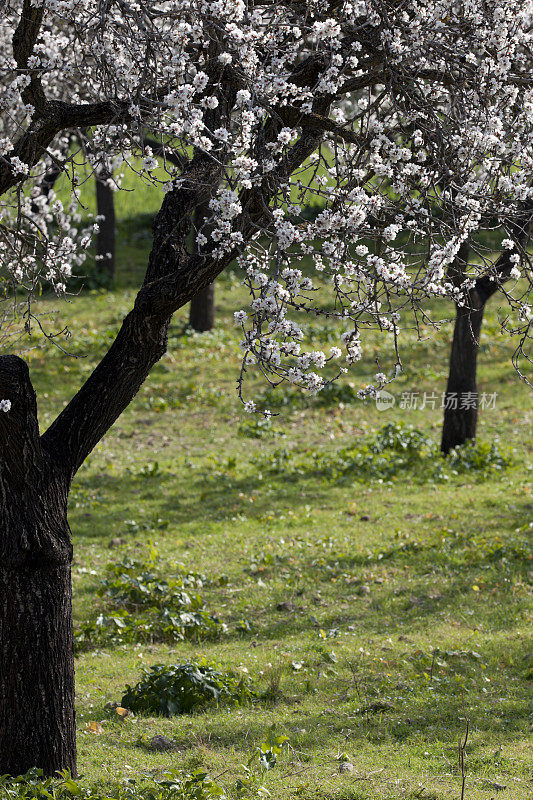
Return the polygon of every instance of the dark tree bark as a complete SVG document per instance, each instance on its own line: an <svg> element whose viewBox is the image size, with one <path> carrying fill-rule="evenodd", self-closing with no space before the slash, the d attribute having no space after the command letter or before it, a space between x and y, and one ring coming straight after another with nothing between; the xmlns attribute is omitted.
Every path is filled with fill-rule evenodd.
<svg viewBox="0 0 533 800"><path fill-rule="evenodd" d="M49 197L50 193L54 187L57 180L61 174L61 168L58 164L54 163L46 173L43 179L41 186L41 193L47 197Z"/></svg>
<svg viewBox="0 0 533 800"><path fill-rule="evenodd" d="M107 182L111 177L109 170L96 174L96 196L97 214L105 218L99 222L99 230L97 236L97 273L109 286L113 283L115 272L115 218L114 193Z"/></svg>
<svg viewBox="0 0 533 800"><path fill-rule="evenodd" d="M55 162L45 174L40 188L41 194L48 198L55 184L61 173L60 167ZM32 202L32 212L37 213L38 209L36 204Z"/></svg>
<svg viewBox="0 0 533 800"><path fill-rule="evenodd" d="M445 397L445 403L441 447L442 452L447 453L453 448L475 438L478 414L477 357L484 310L484 305L476 292L471 292L471 308L457 308L450 359L449 374Z"/></svg>
<svg viewBox="0 0 533 800"><path fill-rule="evenodd" d="M441 448L442 452L447 453L454 447L475 436L478 410L477 393L477 355L484 307L478 310L479 298L472 292L470 298L465 307L456 306L456 316L449 365L449 373L445 396ZM464 242L448 272L448 279L459 287L465 278L470 249L468 243ZM471 400L465 403L465 396Z"/></svg>
<svg viewBox="0 0 533 800"><path fill-rule="evenodd" d="M1 356L0 361L0 397L11 400L12 410L0 416L0 498L1 502L0 547L0 774L20 774L37 765L49 775L64 767L76 774L76 751L74 697L74 663L72 641L71 584L70 576L72 552L67 516L67 483L39 438L36 401L25 362L14 356Z"/></svg>
<svg viewBox="0 0 533 800"><path fill-rule="evenodd" d="M143 139L144 145L150 147L154 155L162 155L165 161L175 166L180 170L186 166L186 161L182 155L171 151L166 147L165 147L161 141L145 136Z"/></svg>
<svg viewBox="0 0 533 800"><path fill-rule="evenodd" d="M41 194L48 198L56 183L63 171L63 168L58 161L54 161L47 170L44 175L41 183L40 190ZM72 137L73 136L69 136L65 146L61 148L61 157L66 160ZM33 208L33 212L38 211L34 203Z"/></svg>

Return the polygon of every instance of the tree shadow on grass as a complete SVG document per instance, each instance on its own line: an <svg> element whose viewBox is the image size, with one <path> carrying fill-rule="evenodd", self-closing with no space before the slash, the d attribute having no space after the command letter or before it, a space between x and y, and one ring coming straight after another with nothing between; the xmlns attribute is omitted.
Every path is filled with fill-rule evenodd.
<svg viewBox="0 0 533 800"><path fill-rule="evenodd" d="M356 656L360 643L360 637L370 637L425 634L429 631L448 624L474 626L491 634L515 630L519 623L521 610L512 595L502 586L496 595L490 594L490 602L476 594L470 595L470 605L464 603L471 585L471 580L462 576L439 588L437 595L429 593L426 577L410 583L408 592L399 595L395 589L381 588L371 598L354 596L352 600L343 592L343 600L350 604L340 611L333 596L322 613L313 606L299 613L286 614L273 607L259 607L249 610L248 621L252 625L250 634L237 628L238 615L231 621L227 616L223 621L227 622L230 630L220 637L201 638L196 646L210 649L239 640L245 648L252 640L259 646L283 641L321 628L330 637L325 644L334 648L339 635L344 646L350 643L345 634L350 630L355 631L354 650ZM208 612L216 607L216 598L207 604ZM88 644L85 649L89 651L101 646ZM88 587L85 592L94 595L94 589ZM316 613L321 615L317 625ZM108 645L106 649L113 650L113 645Z"/></svg>
<svg viewBox="0 0 533 800"><path fill-rule="evenodd" d="M493 632L516 628L520 605L508 588L525 576L530 562L525 532L516 531L516 523L524 521L524 510L530 506L524 501L507 508L500 518L470 526L468 533L457 533L446 529L433 535L427 540L392 540L391 545L352 554L334 553L316 563L314 554L291 558L291 564L283 563L283 569L304 575L308 593L311 587L322 587L324 606L317 607L307 600L301 613L279 613L276 608L253 607L247 614L252 625L250 637L272 642L311 630L317 626L316 615L320 617L319 626L326 630L345 630L350 627L365 635L400 634L406 630L424 633L433 626L452 620L468 626L475 624ZM164 517L168 509L173 512L172 526L196 518L188 505L176 513L175 503L162 495L167 473L150 477L128 476L106 478L108 493L112 494L126 483L129 492L135 486L151 486L159 512ZM250 493L250 483L230 478L221 485L208 485L209 498L200 494L205 482L200 476L192 483L192 490L200 499L193 505L204 520L214 519L209 513L218 501L230 509L234 500L240 507L239 495L245 487ZM108 511L98 506L99 526L87 533L89 537L109 535L109 526L116 522L116 509L111 505ZM369 571L385 576L381 585L372 585L369 596L358 596L358 586ZM246 509L251 518L259 518L270 509L271 498L264 497ZM238 611L229 632L224 641L246 637L236 626ZM89 488L102 486L96 475L86 482ZM94 594L94 587L81 586L78 595ZM216 608L218 590L214 590L209 606ZM514 532L500 534L502 524Z"/></svg>
<svg viewBox="0 0 533 800"><path fill-rule="evenodd" d="M380 590L372 599L355 597L349 607L339 611L333 602L323 611L314 607L301 614L281 615L274 609L260 610L258 614L250 611L248 619L252 626L252 633L246 638L264 641L275 641L321 628L333 643L338 632L344 632L349 628L360 634L371 636L380 635L401 635L408 631L412 635L420 633L425 634L430 628L451 622L458 624L473 625L495 632L513 629L519 622L517 604L504 587L487 603L486 598L474 596L470 601L473 607L465 606L465 599L471 586L471 581L461 579L452 582L448 587L439 589L438 596L430 596L426 581L413 582L404 596L399 598L393 590ZM225 639L243 638L242 634L233 628ZM318 613L319 625L315 622Z"/></svg>
<svg viewBox="0 0 533 800"><path fill-rule="evenodd" d="M469 720L472 733L469 749L470 756L493 742L503 744L526 736L529 718L527 683L515 688L514 696L506 695L505 687L509 676L493 671L489 672L494 682L487 694L482 694L484 672L478 667L467 690L462 690L452 674L448 685L428 685L421 676L411 677L409 686L388 688L386 698L391 707L381 712L363 712L360 698L355 695L349 674L345 671L319 686L319 699L312 702L323 706L321 711L312 711L309 695L300 695L297 701L282 699L274 705L260 701L253 705L238 709L238 717L224 709L207 708L195 715L171 718L172 734L177 744L187 744L192 732L198 744L203 743L214 749L249 749L251 743L259 744L275 718L278 729L287 725L287 732L298 731L298 750L321 752L330 739L348 732L347 739L350 743L369 741L376 745L413 744L417 746L432 739L448 742L451 748L456 747L459 736L464 734L466 716ZM517 660L521 657L520 642L512 642L506 652ZM489 646L482 656L496 662L501 654ZM375 690L369 699L376 698L376 687L372 687L367 675L368 687ZM376 684L378 692L381 676L376 675ZM291 691L291 684L284 684L284 691ZM186 723L186 730L180 731L180 722Z"/></svg>
<svg viewBox="0 0 533 800"><path fill-rule="evenodd" d="M345 476L339 481L331 481L325 473L313 468L301 474L292 473L260 474L251 464L245 474L238 474L224 465L204 465L183 469L182 465L176 470L160 465L154 461L140 466L138 472L124 472L120 475L100 474L83 475L73 492L73 500L77 491L85 496L85 511L79 512L92 516L91 495L97 495L102 502L96 505L99 523L83 533L90 537L106 536L108 530L116 528L118 508L125 509L122 513L126 513L129 506L135 507L140 502L157 504L157 511L163 516L169 515L172 525L178 526L195 522L217 522L231 521L240 515L252 520L271 514L273 501L279 505L280 497L290 503L292 509L296 510L309 504L309 491L313 492L313 504L327 503L332 491L346 486L349 476ZM473 535L477 526L477 533L491 532L501 528L520 528L532 515L532 504L524 499L496 508L493 500L483 501L482 480L471 486L473 506L478 513L481 508L485 509L482 525L470 518L454 519L454 525L464 528L463 538ZM415 542L413 536L411 541L392 545L378 557L382 560L388 559L401 549L408 550L431 548L438 561L441 542ZM370 563L366 552L342 556L346 568ZM452 532L443 531L439 539L454 536ZM443 491L448 492L454 485L442 484ZM452 547L448 545L447 556L453 557ZM247 500L251 494L255 494L253 505ZM462 481L470 478L466 474L457 480ZM431 492L439 491L432 483ZM410 478L408 472L398 477ZM402 512L401 504L397 503L398 512ZM71 509L72 516L76 516L76 509Z"/></svg>
<svg viewBox="0 0 533 800"><path fill-rule="evenodd" d="M169 520L174 527L193 522L229 522L244 511L249 519L258 519L272 513L272 496L260 492L252 505L247 498L267 485L257 476L236 477L225 474L214 475L206 471L188 478L186 499L182 500L184 477L180 474L166 471L150 474L150 464L144 466L146 473L113 475L101 474L84 477L79 486L86 498L82 506L71 508L70 515L73 519L79 515L84 538L109 538L109 530L115 530L119 513L114 498L126 498L127 502L122 504L121 517L127 515L128 506L135 506L142 499L143 505L156 500L158 515ZM294 491L289 498L292 508L305 507L309 502L309 496L301 497ZM314 502L327 501L329 486L324 486L322 491L318 490L313 495ZM97 518L97 526L83 522L83 514L87 518ZM90 498L99 492L99 501L92 506ZM171 491L174 480L179 487L179 494ZM74 491L71 501L76 502L77 496Z"/></svg>

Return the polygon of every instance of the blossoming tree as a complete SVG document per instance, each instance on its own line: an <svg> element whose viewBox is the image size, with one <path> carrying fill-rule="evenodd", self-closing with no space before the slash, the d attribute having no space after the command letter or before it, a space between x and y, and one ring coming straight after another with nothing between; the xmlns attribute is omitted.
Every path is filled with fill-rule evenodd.
<svg viewBox="0 0 533 800"><path fill-rule="evenodd" d="M207 287L228 264L237 260L251 295L250 309L235 312L244 358L238 390L248 412L257 409L243 382L246 370L259 369L273 382L286 380L314 393L364 355L366 332L378 331L388 366L360 391L369 396L401 370L401 331L423 320L437 322L450 299L461 309L476 301L472 289L479 279L501 287L502 276L478 242L483 229L500 229L513 266L505 285L506 329L518 333L522 352L530 332L530 270L518 230L524 221L533 161L532 6L531 0L329 0L156 0L1 0L0 250L7 305L15 289L25 292L27 323L33 320L32 292L44 281L61 295L72 273L80 270L95 226L80 213L80 170L102 174L123 162L164 191L144 280L110 350L46 432L39 433L36 398L25 362L10 354L0 357L0 755L0 773L19 773L34 765L49 773L65 768L76 770L70 571L72 549L67 518L68 487L81 464L132 399L167 345L167 330L174 312ZM341 322L339 343L326 353L305 347L305 319L320 312ZM53 192L41 193L42 178L55 163L71 181L70 200L65 206ZM474 254L457 280L448 274L466 240ZM204 205L208 210L197 226L194 248L187 245L194 212ZM64 149L72 131L85 133L87 147ZM306 213L318 200L318 213Z"/></svg>

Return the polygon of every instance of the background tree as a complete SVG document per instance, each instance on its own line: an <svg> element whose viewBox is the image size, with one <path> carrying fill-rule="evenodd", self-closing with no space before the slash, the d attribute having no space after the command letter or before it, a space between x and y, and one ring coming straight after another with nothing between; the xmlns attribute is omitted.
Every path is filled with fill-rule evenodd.
<svg viewBox="0 0 533 800"><path fill-rule="evenodd" d="M153 244L143 284L109 351L46 432L39 434L36 400L25 363L14 355L0 357L0 773L19 773L34 765L49 773L76 766L70 570L72 551L66 503L73 475L134 396L166 348L171 315L207 287L236 260L252 297L249 311L236 311L244 360L238 385L247 412L256 410L255 401L243 398L245 374L256 367L273 383L285 380L314 393L363 356L365 331L379 330L385 367L360 393L370 397L399 371L401 327L444 299L467 305L472 281L493 275L493 267L471 262L462 285L453 285L445 275L463 243L498 219L503 230L522 216L520 202L531 195L528 182L533 161L530 87L532 23L530 6L513 0L461 6L441 1L356 0L323 11L297 3L218 3L106 4L68 0L8 0L2 4L3 23L0 42L2 129L0 144L1 254L5 278L27 297L27 324L32 327L32 293L44 282L62 295L72 272L80 268L92 235L80 212L80 175L121 158L140 178L164 189L165 195L153 226ZM306 349L303 321L319 314L342 320L343 333L328 353ZM507 292L509 327L527 340L532 316L527 287ZM69 203L50 202L39 188L52 160L61 163L72 189ZM87 130L91 147L62 159L56 139L70 130ZM188 242L194 212L207 204L211 215L192 249ZM142 139L148 129L158 143L159 157ZM318 199L322 209L311 220L305 210ZM312 276L302 273L303 258Z"/></svg>
<svg viewBox="0 0 533 800"><path fill-rule="evenodd" d="M190 304L189 323L192 328L196 331L201 332L209 331L214 327L215 319L215 284L213 282L192 299Z"/></svg>
<svg viewBox="0 0 533 800"><path fill-rule="evenodd" d="M215 284L213 282L200 292L192 299L190 304L189 321L190 326L196 331L201 332L209 331L214 327L215 319ZM209 217L209 210L208 206L202 206L195 210L193 226L193 234L195 237L201 232L204 221Z"/></svg>
<svg viewBox="0 0 533 800"><path fill-rule="evenodd" d="M98 169L95 173L96 214L98 218L96 238L96 271L99 281L108 285L113 283L115 271L115 230L116 226L114 202L113 178L112 172L106 165ZM77 136L73 134L63 137L61 154L62 162L54 160L44 175L40 188L40 196L48 200L58 180L64 171L62 164L67 157L70 147L77 142L83 146L87 139L87 131L79 132ZM34 202L32 209L35 215L39 213L39 209Z"/></svg>
<svg viewBox="0 0 533 800"><path fill-rule="evenodd" d="M441 449L445 453L456 447L476 438L479 404L479 395L477 383L477 362L483 319L486 303L517 271L516 261L522 257L514 250L514 243L518 243L522 256L526 257L531 225L531 205L527 204L522 224L509 226L513 229L514 239L507 242L513 247L504 251L496 261L492 274L480 276L469 291L468 303L464 306L457 306L451 350L449 372L445 396ZM460 250L449 274L450 279L459 286L463 284L466 275L470 249L466 242ZM463 397L469 397L472 401L467 403L461 402Z"/></svg>

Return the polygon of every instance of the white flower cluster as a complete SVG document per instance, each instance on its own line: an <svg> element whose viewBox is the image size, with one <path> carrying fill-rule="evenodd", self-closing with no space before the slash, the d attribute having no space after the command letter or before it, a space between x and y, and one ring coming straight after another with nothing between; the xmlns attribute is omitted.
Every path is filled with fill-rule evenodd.
<svg viewBox="0 0 533 800"><path fill-rule="evenodd" d="M67 209L54 190L42 192L42 188L37 181L28 196L10 198L4 202L2 209L6 223L0 230L0 260L12 282L21 286L27 291L29 302L35 287L42 281L49 283L58 294L63 294L67 288L68 279L79 271L87 256L92 237L98 228L97 222L83 224L77 191L72 193Z"/></svg>
<svg viewBox="0 0 533 800"><path fill-rule="evenodd" d="M31 289L45 276L60 292L84 257L95 225L81 229L79 183L102 164L127 162L146 181L167 191L200 189L208 211L196 238L202 256L223 265L237 256L250 296L250 308L236 313L246 365L254 363L275 382L286 379L315 393L363 355L365 330L374 329L397 351L406 316L416 323L429 298L467 305L477 279L488 276L498 283L524 341L529 335L532 270L518 231L533 202L533 2L520 0L463 0L413 0L385 4L379 0L343 0L334 13L321 3L247 6L242 0L101 3L96 0L44 0L44 21L29 58L13 52L13 35L21 19L23 0L8 0L1 9L0 64L4 78L0 90L0 185L8 186L0 201L2 220L9 220L0 234L0 256L13 281ZM71 182L71 203L63 210L54 194L42 193L43 164L33 164L23 143L40 127L41 91L48 100L113 108L109 121L91 127L83 147L49 145L46 160L62 163ZM305 322L319 314L339 323L339 340L327 353L305 346ZM498 226L510 268L500 277L482 247L480 233ZM468 241L475 254L460 280L453 273L461 248ZM205 172L193 168L201 158L214 166L205 186ZM158 149L143 144L146 130L160 143Z"/></svg>

